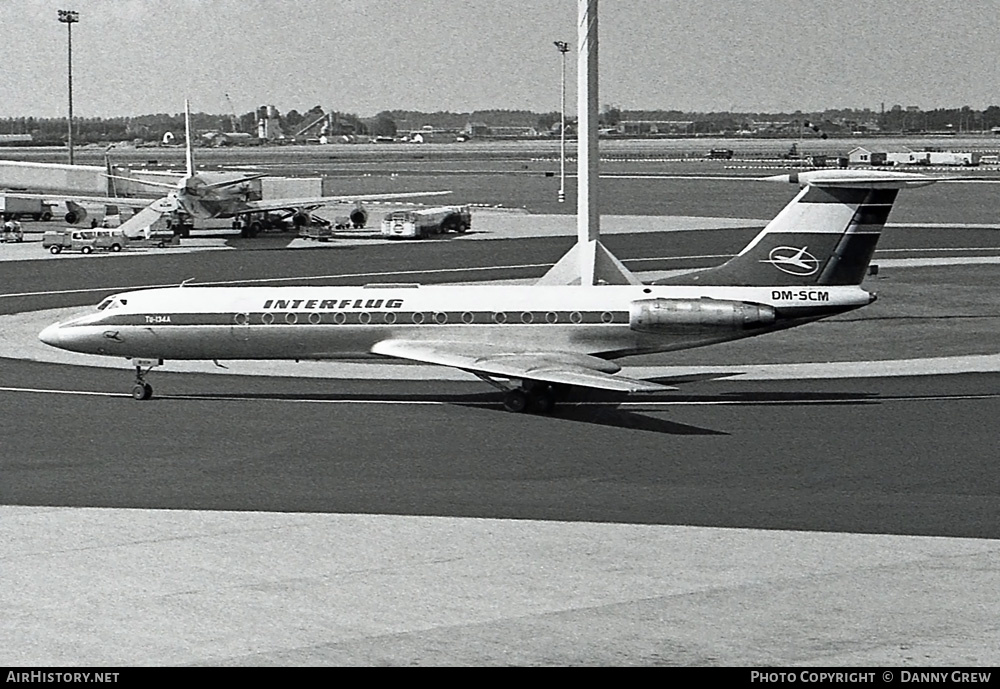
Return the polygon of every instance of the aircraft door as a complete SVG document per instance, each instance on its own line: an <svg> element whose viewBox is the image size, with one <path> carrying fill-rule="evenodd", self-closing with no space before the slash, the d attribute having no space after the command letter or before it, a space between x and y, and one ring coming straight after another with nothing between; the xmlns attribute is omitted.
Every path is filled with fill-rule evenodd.
<svg viewBox="0 0 1000 689"><path fill-rule="evenodd" d="M234 339L240 343L244 343L249 341L250 326L249 328L250 318L249 313L241 312L236 312L233 317L233 326L230 331Z"/></svg>

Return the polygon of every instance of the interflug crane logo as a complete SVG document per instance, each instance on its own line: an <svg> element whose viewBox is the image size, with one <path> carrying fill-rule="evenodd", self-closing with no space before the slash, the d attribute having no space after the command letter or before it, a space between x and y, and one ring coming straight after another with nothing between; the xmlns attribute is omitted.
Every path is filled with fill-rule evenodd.
<svg viewBox="0 0 1000 689"><path fill-rule="evenodd" d="M819 262L817 258L807 251L807 247L798 248L789 246L780 246L770 249L769 258L760 262L768 263L785 273L796 276L803 277L812 275L819 270Z"/></svg>

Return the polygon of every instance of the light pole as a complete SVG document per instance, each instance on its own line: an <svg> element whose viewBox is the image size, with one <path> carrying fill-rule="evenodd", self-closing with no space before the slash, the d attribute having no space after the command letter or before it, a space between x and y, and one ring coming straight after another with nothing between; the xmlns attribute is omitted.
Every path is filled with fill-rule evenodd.
<svg viewBox="0 0 1000 689"><path fill-rule="evenodd" d="M563 41L554 41L554 44L562 55L561 74L561 116L560 139L560 186L558 194L558 202L565 202L565 128L566 124L565 120L566 80L566 55L569 49L568 43Z"/></svg>
<svg viewBox="0 0 1000 689"><path fill-rule="evenodd" d="M58 10L58 20L67 25L68 35L68 99L69 107L68 140L69 163L74 164L73 137L73 108L72 75L72 24L79 21L77 11L69 10Z"/></svg>

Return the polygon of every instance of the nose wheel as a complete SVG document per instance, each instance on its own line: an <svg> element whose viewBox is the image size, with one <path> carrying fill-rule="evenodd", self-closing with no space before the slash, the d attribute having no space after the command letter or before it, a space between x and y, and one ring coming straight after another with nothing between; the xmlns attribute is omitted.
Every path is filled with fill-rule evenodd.
<svg viewBox="0 0 1000 689"><path fill-rule="evenodd" d="M138 383L132 387L132 395L135 400L147 400L151 398L153 394L153 387L148 383Z"/></svg>

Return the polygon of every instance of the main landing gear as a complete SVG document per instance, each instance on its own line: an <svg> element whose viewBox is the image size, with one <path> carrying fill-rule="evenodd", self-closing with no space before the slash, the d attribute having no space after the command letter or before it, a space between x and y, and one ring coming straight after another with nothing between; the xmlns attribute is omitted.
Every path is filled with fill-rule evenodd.
<svg viewBox="0 0 1000 689"><path fill-rule="evenodd" d="M550 414L554 410L557 397L560 391L557 386L547 382L530 380L502 382L486 375L478 375L482 380L504 392L503 403L505 409L517 413Z"/></svg>
<svg viewBox="0 0 1000 689"><path fill-rule="evenodd" d="M506 410L514 412L525 412L539 414L548 414L552 412L555 406L555 395L549 386L536 388L531 390L521 388L510 390L505 393L503 403Z"/></svg>
<svg viewBox="0 0 1000 689"><path fill-rule="evenodd" d="M135 384L131 390L132 397L136 400L147 400L152 398L153 394L153 389L151 385L145 381L145 376L156 366L162 365L163 359L134 359L133 362L135 366Z"/></svg>

